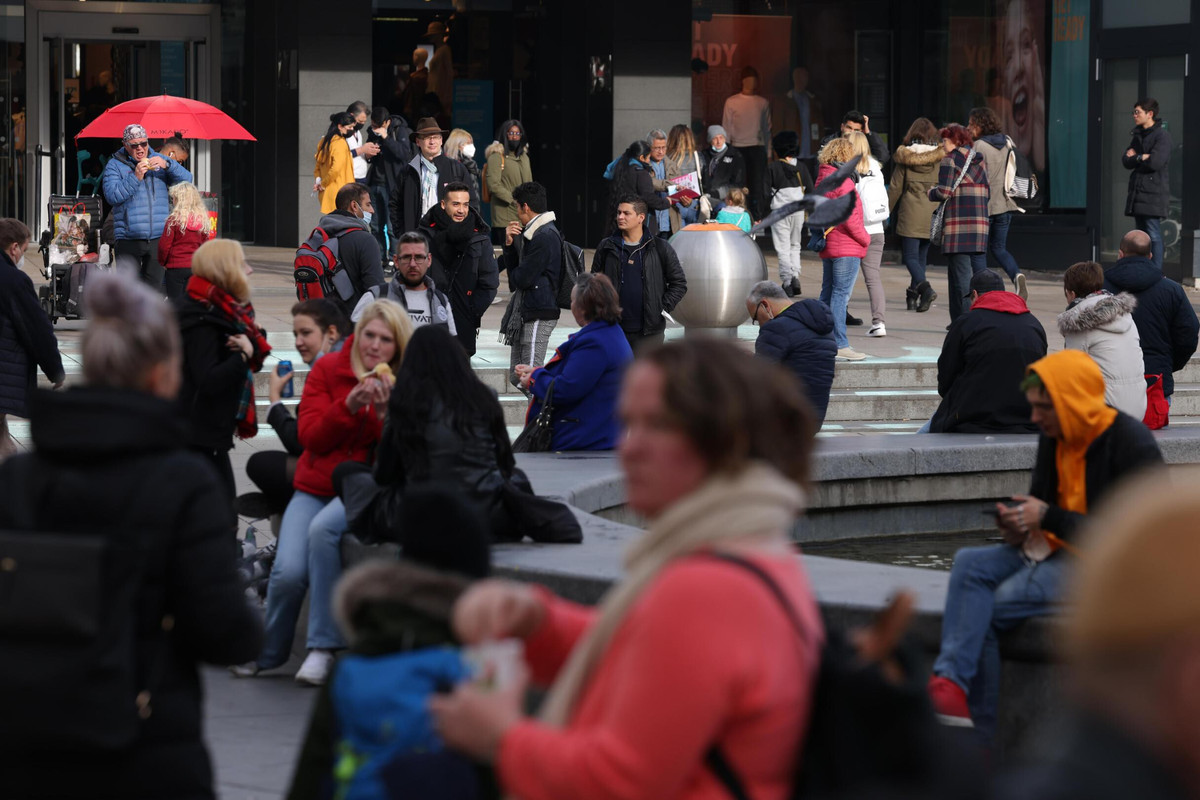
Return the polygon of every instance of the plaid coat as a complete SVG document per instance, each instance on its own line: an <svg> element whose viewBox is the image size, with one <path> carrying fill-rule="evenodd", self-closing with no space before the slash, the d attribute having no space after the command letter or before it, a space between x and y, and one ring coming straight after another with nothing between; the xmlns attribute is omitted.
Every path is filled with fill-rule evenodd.
<svg viewBox="0 0 1200 800"><path fill-rule="evenodd" d="M930 200L939 201L949 198L945 214L944 237L942 247L943 253L986 253L989 223L988 206L990 194L985 162L981 154L960 147L942 159L939 170L938 184L928 191ZM972 158L972 162L957 190L951 195L951 190L969 154Z"/></svg>

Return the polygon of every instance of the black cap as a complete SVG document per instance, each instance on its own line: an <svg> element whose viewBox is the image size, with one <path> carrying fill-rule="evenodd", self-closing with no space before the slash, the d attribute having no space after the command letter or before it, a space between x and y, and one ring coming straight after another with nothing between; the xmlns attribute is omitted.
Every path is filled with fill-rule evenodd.
<svg viewBox="0 0 1200 800"><path fill-rule="evenodd" d="M998 273L990 269L985 269L975 273L970 282L970 291L975 292L981 295L987 292L994 291L1006 291L1006 286L1004 280ZM964 297L969 298L970 292Z"/></svg>

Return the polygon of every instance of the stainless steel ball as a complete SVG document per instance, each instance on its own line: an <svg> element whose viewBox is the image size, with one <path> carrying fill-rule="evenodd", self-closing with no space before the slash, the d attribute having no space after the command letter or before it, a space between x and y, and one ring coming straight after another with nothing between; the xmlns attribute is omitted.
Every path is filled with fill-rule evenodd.
<svg viewBox="0 0 1200 800"><path fill-rule="evenodd" d="M677 253L687 280L687 293L671 315L687 329L735 328L747 320L746 297L755 283L768 279L768 270L764 256L753 240L739 228L730 224L689 224L670 238L670 243Z"/></svg>

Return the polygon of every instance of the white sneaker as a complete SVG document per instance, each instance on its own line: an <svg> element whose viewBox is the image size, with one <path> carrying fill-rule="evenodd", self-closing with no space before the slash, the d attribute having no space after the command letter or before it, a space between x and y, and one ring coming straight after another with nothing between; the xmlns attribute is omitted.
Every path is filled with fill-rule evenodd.
<svg viewBox="0 0 1200 800"><path fill-rule="evenodd" d="M849 347L841 348L837 351L836 358L840 360L851 361L860 361L866 359L868 356Z"/></svg>
<svg viewBox="0 0 1200 800"><path fill-rule="evenodd" d="M1024 302L1028 300L1027 280L1024 274L1019 272L1015 277L1014 281L1016 288L1016 292Z"/></svg>
<svg viewBox="0 0 1200 800"><path fill-rule="evenodd" d="M884 323L880 322L872 325L867 334L870 337L885 337L887 334Z"/></svg>
<svg viewBox="0 0 1200 800"><path fill-rule="evenodd" d="M252 661L239 665L233 665L228 668L230 672L234 677L243 678L255 677L261 670L257 662Z"/></svg>
<svg viewBox="0 0 1200 800"><path fill-rule="evenodd" d="M295 676L295 682L311 686L324 686L335 660L333 652L328 650L312 649L308 654L300 669Z"/></svg>

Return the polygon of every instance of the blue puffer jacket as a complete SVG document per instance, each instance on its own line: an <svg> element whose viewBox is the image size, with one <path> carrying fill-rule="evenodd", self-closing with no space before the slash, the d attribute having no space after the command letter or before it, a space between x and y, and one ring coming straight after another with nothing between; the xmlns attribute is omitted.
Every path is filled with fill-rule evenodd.
<svg viewBox="0 0 1200 800"><path fill-rule="evenodd" d="M114 238L118 240L156 239L161 237L169 211L168 187L178 182L194 180L192 174L172 159L150 149L147 157L161 156L168 164L168 168L148 171L143 180L138 180L135 171L135 162L123 148L116 152L106 165L102 180L103 195L111 206L114 223Z"/></svg>
<svg viewBox="0 0 1200 800"><path fill-rule="evenodd" d="M36 366L40 366L51 382L61 381L65 375L52 324L41 308L31 280L4 253L0 253L0 413L28 417L27 401L36 384Z"/></svg>
<svg viewBox="0 0 1200 800"><path fill-rule="evenodd" d="M617 400L624 371L634 356L619 324L597 320L587 324L558 347L553 358L544 367L534 371L529 387L533 397L527 416L527 422L536 418L549 387L553 383L554 426L551 447L556 451L579 450L611 450L617 445L620 428L616 413Z"/></svg>
<svg viewBox="0 0 1200 800"><path fill-rule="evenodd" d="M805 299L794 303L773 319L763 323L755 346L756 354L781 363L799 377L818 419L818 427L822 424L826 415L835 368L837 346L833 334L833 318L828 306L815 299Z"/></svg>

